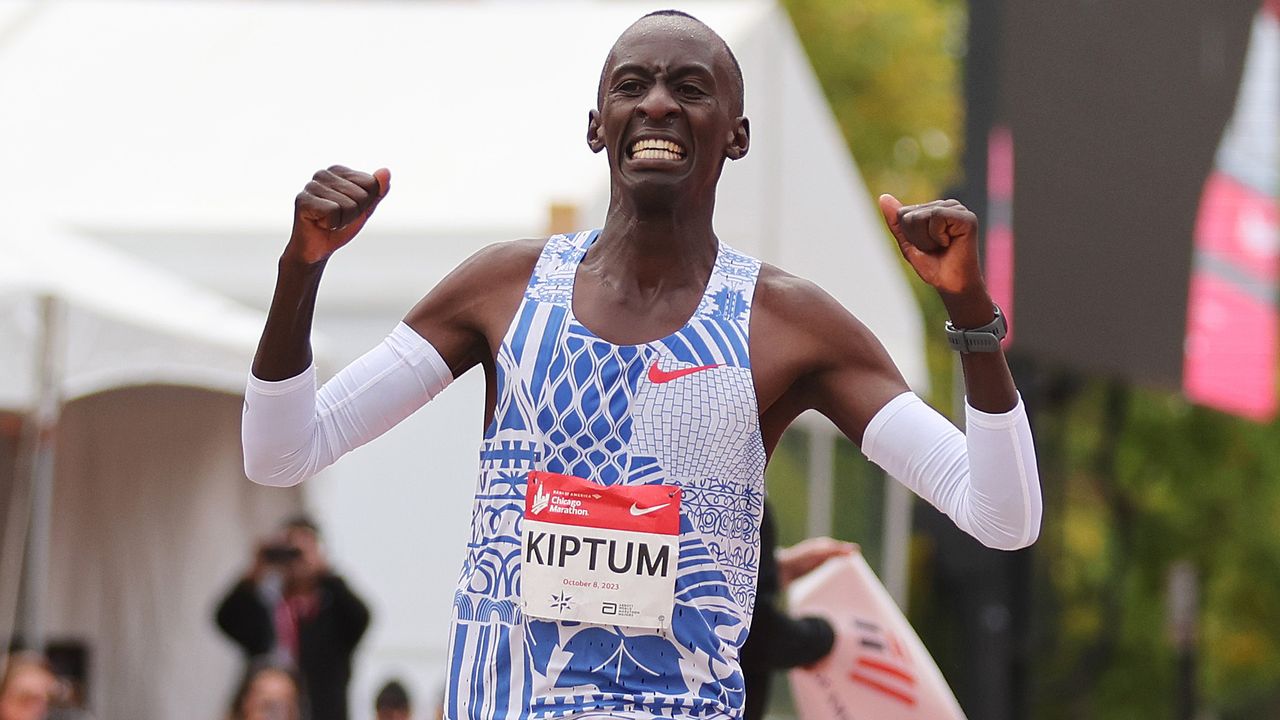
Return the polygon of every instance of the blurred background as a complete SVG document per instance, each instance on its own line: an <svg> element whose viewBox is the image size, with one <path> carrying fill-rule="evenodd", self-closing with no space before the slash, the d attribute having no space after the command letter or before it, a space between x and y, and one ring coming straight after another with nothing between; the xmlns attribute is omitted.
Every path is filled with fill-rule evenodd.
<svg viewBox="0 0 1280 720"><path fill-rule="evenodd" d="M983 218L987 283L1014 325L1007 348L1036 432L1046 511L1040 542L1016 554L985 550L880 473L822 419L803 417L774 454L767 481L782 544L825 533L858 543L943 669L969 718L1280 718L1280 427L1276 418L1280 141L1280 2L1255 0L1019 3L1005 0L375 1L0 2L0 485L0 642L43 652L60 681L62 712L106 719L226 718L244 658L213 620L229 589L255 572L285 519L306 511L318 528L323 554L372 618L354 653L350 718L372 718L379 689L397 677L414 700L414 717L432 718L442 690L449 606L467 535L484 385L474 372L413 418L296 490L254 487L242 475L238 433L240 396L291 220L291 200L314 170L333 164L393 170L393 190L369 228L329 264L316 319L318 364L326 377L379 341L413 303L458 262L488 243L598 225L608 199L607 167L582 142L601 64L616 35L643 13L674 4L723 34L744 67L753 151L726 169L715 220L721 239L820 283L876 331L915 390L953 419L963 420L955 360L944 342L942 305L902 264L871 203L883 191L912 203L955 196ZM793 714L780 677L772 717Z"/></svg>

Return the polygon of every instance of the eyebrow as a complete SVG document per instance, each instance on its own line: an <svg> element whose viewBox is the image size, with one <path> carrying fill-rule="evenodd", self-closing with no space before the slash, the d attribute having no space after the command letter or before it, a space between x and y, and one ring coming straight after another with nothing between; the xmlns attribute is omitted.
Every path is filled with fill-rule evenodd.
<svg viewBox="0 0 1280 720"><path fill-rule="evenodd" d="M681 77L693 74L703 75L715 82L716 74L712 68L703 63L690 61L675 67L669 75L676 77ZM631 73L642 75L650 75L654 74L652 66L636 62L627 62L616 66L608 74L609 80L619 75Z"/></svg>

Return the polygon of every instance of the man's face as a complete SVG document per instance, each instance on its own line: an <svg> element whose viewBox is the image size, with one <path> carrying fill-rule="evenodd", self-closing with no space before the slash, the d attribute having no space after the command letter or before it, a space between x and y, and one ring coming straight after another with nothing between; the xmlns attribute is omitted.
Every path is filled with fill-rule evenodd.
<svg viewBox="0 0 1280 720"><path fill-rule="evenodd" d="M254 680L244 701L243 710L245 720L296 720L299 716L299 700L297 690L289 676L282 672L274 670L261 672Z"/></svg>
<svg viewBox="0 0 1280 720"><path fill-rule="evenodd" d="M709 30L694 21L677 17L646 18L625 32L613 48L602 75L600 109L592 114L588 139L593 151L607 151L615 189L634 194L638 200L669 203L682 195L714 190L725 158L736 159L746 153L748 139L746 120L738 117L739 101L726 48Z"/></svg>
<svg viewBox="0 0 1280 720"><path fill-rule="evenodd" d="M50 700L57 683L53 675L39 667L28 667L16 671L7 684L0 699L0 720L44 720L47 714Z"/></svg>
<svg viewBox="0 0 1280 720"><path fill-rule="evenodd" d="M322 547L317 535L309 529L301 527L293 527L286 530L286 541L289 545L298 549L300 554L289 566L289 579L295 581L308 581L314 579L316 575L323 570L325 563Z"/></svg>

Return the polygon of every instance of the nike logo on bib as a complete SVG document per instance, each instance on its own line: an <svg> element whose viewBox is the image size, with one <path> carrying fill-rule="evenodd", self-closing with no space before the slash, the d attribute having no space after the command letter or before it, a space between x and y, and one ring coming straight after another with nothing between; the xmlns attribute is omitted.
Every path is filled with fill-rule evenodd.
<svg viewBox="0 0 1280 720"><path fill-rule="evenodd" d="M719 364L706 365L697 367L679 369L671 371L664 371L659 368L658 360L655 360L648 370L648 378L652 383L661 384L669 382L695 373L720 367Z"/></svg>
<svg viewBox="0 0 1280 720"><path fill-rule="evenodd" d="M642 516L662 509L668 507L671 503L666 503L641 509L635 502L630 507L630 514L633 516Z"/></svg>

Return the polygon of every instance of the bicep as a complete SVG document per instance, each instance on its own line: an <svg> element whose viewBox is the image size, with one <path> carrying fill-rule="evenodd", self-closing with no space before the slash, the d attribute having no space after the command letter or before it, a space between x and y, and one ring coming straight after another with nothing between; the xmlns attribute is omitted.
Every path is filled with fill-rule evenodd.
<svg viewBox="0 0 1280 720"><path fill-rule="evenodd" d="M378 345L337 373L317 391L315 365L310 366L302 374L283 381L267 382L251 376L247 384L242 422L242 440L246 475L257 483L275 486L290 486L302 482L353 449L371 441L427 403L454 379L437 351L407 326L400 324Z"/></svg>
<svg viewBox="0 0 1280 720"><path fill-rule="evenodd" d="M484 338L468 314L468 299L455 285L448 276L411 309L402 322L434 347L443 359L455 378L481 362Z"/></svg>
<svg viewBox="0 0 1280 720"><path fill-rule="evenodd" d="M833 297L814 284L766 264L758 281L752 319L752 364L762 411L762 427L768 448L797 416L811 409L829 418L850 439L859 445L869 420L891 399L909 388L888 354L874 334Z"/></svg>
<svg viewBox="0 0 1280 720"><path fill-rule="evenodd" d="M838 312L828 313L818 338L822 359L807 379L813 409L827 417L852 441L860 445L867 425L879 410L893 398L909 390L907 383L883 346L870 330L841 307Z"/></svg>
<svg viewBox="0 0 1280 720"><path fill-rule="evenodd" d="M516 241L491 245L477 252L452 271L405 315L403 322L434 347L456 377L473 367L492 358L499 336L517 307L541 246L538 241Z"/></svg>

